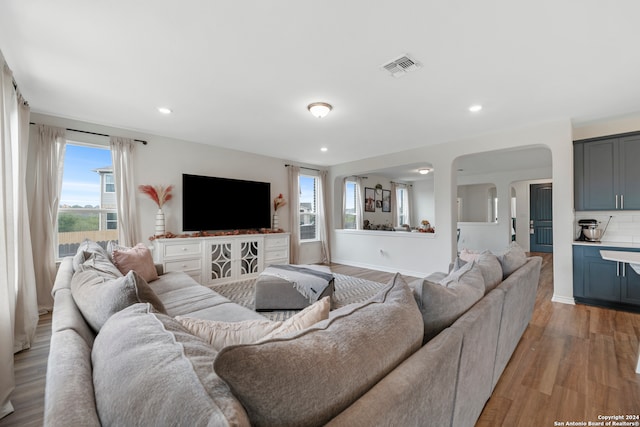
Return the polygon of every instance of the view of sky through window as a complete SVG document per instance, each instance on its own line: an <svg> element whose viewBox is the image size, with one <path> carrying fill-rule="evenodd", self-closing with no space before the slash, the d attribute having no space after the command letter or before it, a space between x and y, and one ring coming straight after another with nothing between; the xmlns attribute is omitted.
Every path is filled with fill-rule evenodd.
<svg viewBox="0 0 640 427"><path fill-rule="evenodd" d="M100 202L100 175L94 170L110 166L112 163L110 150L106 148L101 148L77 145L67 143L65 153L62 191L60 201L60 205L69 207L74 206L99 206Z"/></svg>
<svg viewBox="0 0 640 427"><path fill-rule="evenodd" d="M309 176L302 175L299 180L300 184L300 203L308 203L313 207L314 197L314 178Z"/></svg>

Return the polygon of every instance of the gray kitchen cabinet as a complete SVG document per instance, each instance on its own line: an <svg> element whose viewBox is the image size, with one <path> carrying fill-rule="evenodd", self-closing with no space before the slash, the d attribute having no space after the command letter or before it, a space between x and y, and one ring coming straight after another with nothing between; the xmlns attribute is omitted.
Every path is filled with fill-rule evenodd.
<svg viewBox="0 0 640 427"><path fill-rule="evenodd" d="M631 267L628 263L605 260L600 256L600 250L623 250L619 248L603 246L596 244L591 245L574 245L573 249L574 289L574 299L579 303L640 312L640 276ZM625 249L623 251L640 252L640 249Z"/></svg>
<svg viewBox="0 0 640 427"><path fill-rule="evenodd" d="M616 137L593 139L574 142L574 183L575 187L574 196L574 206L576 210L640 210L640 166L640 134L629 134Z"/></svg>

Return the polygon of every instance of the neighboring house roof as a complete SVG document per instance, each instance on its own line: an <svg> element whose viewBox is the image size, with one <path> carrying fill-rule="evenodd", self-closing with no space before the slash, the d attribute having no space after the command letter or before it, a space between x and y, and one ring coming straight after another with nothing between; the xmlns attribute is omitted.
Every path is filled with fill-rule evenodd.
<svg viewBox="0 0 640 427"><path fill-rule="evenodd" d="M113 167L111 166L106 166L104 167L93 169L94 172L101 174L108 173L112 173L113 171Z"/></svg>

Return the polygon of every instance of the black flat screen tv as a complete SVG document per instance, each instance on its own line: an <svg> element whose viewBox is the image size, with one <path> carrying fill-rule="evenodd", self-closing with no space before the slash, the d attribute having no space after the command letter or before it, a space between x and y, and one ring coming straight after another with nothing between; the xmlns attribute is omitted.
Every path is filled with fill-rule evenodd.
<svg viewBox="0 0 640 427"><path fill-rule="evenodd" d="M271 200L270 183L187 174L183 174L183 231L209 231L271 228Z"/></svg>

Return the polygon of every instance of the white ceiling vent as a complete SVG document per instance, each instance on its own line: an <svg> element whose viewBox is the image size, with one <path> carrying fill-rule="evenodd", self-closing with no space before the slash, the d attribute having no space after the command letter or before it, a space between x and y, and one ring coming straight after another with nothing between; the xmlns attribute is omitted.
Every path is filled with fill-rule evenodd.
<svg viewBox="0 0 640 427"><path fill-rule="evenodd" d="M410 56L406 54L388 63L383 65L382 68L386 70L394 77L400 77L406 74L406 73L414 71L421 67L420 63L410 57Z"/></svg>

